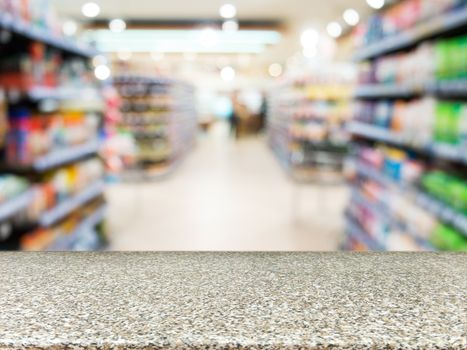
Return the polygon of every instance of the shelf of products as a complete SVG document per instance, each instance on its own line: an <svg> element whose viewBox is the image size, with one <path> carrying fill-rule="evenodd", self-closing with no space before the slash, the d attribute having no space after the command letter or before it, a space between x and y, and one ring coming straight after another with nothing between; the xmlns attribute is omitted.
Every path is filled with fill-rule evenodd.
<svg viewBox="0 0 467 350"><path fill-rule="evenodd" d="M398 99L407 99L428 94L440 97L466 97L467 77L467 51L466 47L467 35L446 38L442 37L430 42L424 43L417 47L408 51L377 58L371 62L361 63L360 68L359 81L361 85L356 89L355 97L370 99L375 98Z"/></svg>
<svg viewBox="0 0 467 350"><path fill-rule="evenodd" d="M369 84L358 87L355 91L354 96L355 98L366 99L376 99L381 98L394 99L398 98L403 99L407 99L419 96L426 95L449 98L463 98L467 97L467 79L457 79L459 80L447 81L440 81L423 84L409 85L387 84Z"/></svg>
<svg viewBox="0 0 467 350"><path fill-rule="evenodd" d="M392 188L400 193L405 193L406 196L410 196L413 202L430 213L440 221L447 223L458 230L465 236L467 236L467 215L461 211L458 211L447 204L448 200L444 202L431 195L420 190L415 187L410 187L406 185L398 183L379 171L379 170L367 165L363 162L357 162L356 169L357 173L362 176ZM442 188L446 190L446 183Z"/></svg>
<svg viewBox="0 0 467 350"><path fill-rule="evenodd" d="M61 31L62 26L58 19L55 15L49 1L42 1L30 0L22 1L0 0L0 28L7 30L30 41L37 41L70 54L90 58L94 57L98 52L84 45L80 45L65 38Z"/></svg>
<svg viewBox="0 0 467 350"><path fill-rule="evenodd" d="M43 156L38 157L29 164L20 163L22 164L7 163L10 171L17 172L25 172L29 171L44 172L76 161L88 157L88 156L97 154L100 148L100 143L96 140L60 150L55 150Z"/></svg>
<svg viewBox="0 0 467 350"><path fill-rule="evenodd" d="M279 159L281 163L294 179L306 181L332 177L339 178L344 158L347 151L346 144L348 140L344 125L351 116L351 109L350 102L353 74L352 67L336 64L329 67L324 67L304 77L286 79L271 91L268 100L268 137L270 146Z"/></svg>
<svg viewBox="0 0 467 350"><path fill-rule="evenodd" d="M39 250L56 251L63 251L96 250L100 248L102 244L99 233L96 232L96 229L105 217L107 207L98 200L88 205L80 211L76 212L61 223L53 227L47 228L42 228L23 236L21 242L21 248L24 250L30 250L35 251Z"/></svg>
<svg viewBox="0 0 467 350"><path fill-rule="evenodd" d="M160 173L164 173L182 158L194 145L196 138L197 123L193 87L180 81L164 78L151 78L126 75L115 78L114 82L122 99L122 119L120 123L120 128L133 137L135 144L135 161L133 166L143 170L143 174L151 177Z"/></svg>
<svg viewBox="0 0 467 350"><path fill-rule="evenodd" d="M353 219L367 230L369 235L383 243L386 239L393 239L392 235L396 234L404 237L404 246L400 240L398 245L386 245L386 249L433 250L429 249L467 250L467 181L443 172L432 170L427 160L422 160L402 150L385 146L376 148L360 145L355 151L353 162L355 170L355 175L352 179L353 196L348 211Z"/></svg>
<svg viewBox="0 0 467 350"><path fill-rule="evenodd" d="M467 9L465 6L465 0L435 1L430 0L405 0L393 6L382 14L375 15L369 19L367 23L363 25L362 36L357 38L361 47L354 56L354 60L361 61L366 60L385 55L412 47L425 40L444 33L461 29L467 27Z"/></svg>
<svg viewBox="0 0 467 350"><path fill-rule="evenodd" d="M96 54L93 50L75 44L61 34L61 23L54 15L49 1L14 1L0 0L0 29L3 34L0 49L0 140L1 155L0 167L5 184L0 200L0 249L35 249L39 250L60 247L64 249L97 249L103 242L103 234L90 226L97 226L104 219L105 207L103 203L104 182L104 167L98 156L100 149L100 136L105 106L100 86L95 79L90 59ZM35 237L48 237L50 245L35 245ZM67 245L60 241L57 232L67 232L70 239ZM10 182L16 183L21 190L13 191Z"/></svg>
<svg viewBox="0 0 467 350"><path fill-rule="evenodd" d="M29 183L24 179L10 175L0 175L0 222L26 209L31 201L33 193L29 188Z"/></svg>
<svg viewBox="0 0 467 350"><path fill-rule="evenodd" d="M347 127L348 131L353 135L381 142L385 142L394 145L409 148L443 159L457 162L467 164L467 155L464 149L454 145L437 143L428 143L424 145L419 143L413 142L413 139L406 139L402 134L393 132L388 129L364 123L354 122L350 122Z"/></svg>
<svg viewBox="0 0 467 350"><path fill-rule="evenodd" d="M352 250L356 250L358 251L363 250L380 251L384 251L384 245L368 235L362 227L357 223L349 216L346 220L346 235L348 236L348 240L352 243L348 245L350 245Z"/></svg>
<svg viewBox="0 0 467 350"><path fill-rule="evenodd" d="M361 58L373 60L361 63L359 69L359 85L355 92L354 118L347 126L349 133L353 135L355 143L351 160L350 182L352 187L351 201L348 207L348 239L346 245L347 249L374 249L378 246L381 250L429 250L467 251L467 180L464 173L467 163L467 59L467 14L465 1L450 1L434 3L426 0L405 0L370 20L363 32L367 43L371 45ZM388 20L395 24L392 32L386 32ZM410 39L406 44L399 44Z"/></svg>
<svg viewBox="0 0 467 350"><path fill-rule="evenodd" d="M102 195L104 191L104 182L98 181L82 191L58 204L57 206L42 213L39 218L39 224L43 227L49 227L63 219L78 208L82 206L91 200L97 197Z"/></svg>

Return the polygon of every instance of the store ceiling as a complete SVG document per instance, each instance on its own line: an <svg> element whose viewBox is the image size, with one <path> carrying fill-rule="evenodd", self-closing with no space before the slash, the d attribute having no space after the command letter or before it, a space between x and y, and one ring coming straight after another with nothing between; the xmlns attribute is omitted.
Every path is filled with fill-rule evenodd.
<svg viewBox="0 0 467 350"><path fill-rule="evenodd" d="M96 0L101 8L100 18L112 18L116 17L134 19L214 19L219 18L219 7L226 2L234 3L238 10L238 16L240 20L257 19L280 20L287 23L296 22L314 22L318 24L323 24L333 20L340 19L343 11L347 8L352 7L363 13L370 11L364 0L234 0L227 1L221 0L131 0ZM85 0L53 0L61 14L71 16L77 19L83 19L80 9Z"/></svg>
<svg viewBox="0 0 467 350"><path fill-rule="evenodd" d="M316 29L327 37L326 26L330 21L337 21L343 24L342 13L349 8L355 8L363 18L372 11L365 0L91 0L100 4L101 12L97 18L90 19L83 16L81 12L82 5L89 0L52 0L61 16L69 17L82 22L95 29L104 27L109 19L121 18L127 21L129 25L128 29L141 29L131 24L146 21L164 29L164 25L158 23L177 22L208 23L221 20L219 13L220 6L226 3L233 3L237 9L237 18L240 22L249 21L268 23L278 23L274 26L266 25L257 27L256 29L273 30L279 31L281 40L277 45L259 41L254 47L249 43L247 49L243 41L227 47L225 42L221 42L219 46L209 50L197 48L186 44L174 48L171 41L171 47L159 49L165 53L191 51L201 53L246 53L255 54L254 64L265 67L274 62L285 63L288 59L301 53L300 36L303 30L311 27ZM133 34L129 32L118 36L113 33L102 31L92 31L95 41L100 43L99 47L105 52L119 52L118 48L136 53L144 51L134 45L142 42L146 51L151 52L160 47L163 40L159 40L155 46L155 40L147 40L142 36L125 38ZM185 25L185 29L199 30L205 27L198 25ZM160 35L160 33L148 33L147 35ZM101 39L95 36L108 36ZM235 56L230 59L235 60Z"/></svg>

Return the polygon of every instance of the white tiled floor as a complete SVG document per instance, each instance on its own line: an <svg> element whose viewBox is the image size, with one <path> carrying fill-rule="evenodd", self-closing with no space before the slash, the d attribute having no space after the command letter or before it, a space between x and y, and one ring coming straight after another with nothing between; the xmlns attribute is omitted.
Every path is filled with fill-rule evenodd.
<svg viewBox="0 0 467 350"><path fill-rule="evenodd" d="M269 251L273 250L288 251L337 250L343 231L343 212L347 197L345 186L325 187L306 185L299 186L290 182L262 138L234 141L228 138L226 129L219 124L210 135L201 137L196 149L186 158L176 172L166 180L147 183L114 185L109 188L107 196L110 206L108 224L113 250L152 250L163 251L198 250Z"/></svg>

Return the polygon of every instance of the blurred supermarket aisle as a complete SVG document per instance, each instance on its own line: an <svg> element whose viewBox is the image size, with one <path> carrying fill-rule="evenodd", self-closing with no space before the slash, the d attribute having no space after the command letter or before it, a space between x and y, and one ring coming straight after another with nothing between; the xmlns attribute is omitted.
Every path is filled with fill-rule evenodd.
<svg viewBox="0 0 467 350"><path fill-rule="evenodd" d="M342 213L348 198L345 187L296 186L288 180L262 139L254 138L237 141L230 140L225 124L217 124L211 133L200 138L196 149L182 164L174 175L163 182L155 182L115 185L109 188L108 195L110 206L108 223L113 250L312 250L334 250L338 248L344 225Z"/></svg>

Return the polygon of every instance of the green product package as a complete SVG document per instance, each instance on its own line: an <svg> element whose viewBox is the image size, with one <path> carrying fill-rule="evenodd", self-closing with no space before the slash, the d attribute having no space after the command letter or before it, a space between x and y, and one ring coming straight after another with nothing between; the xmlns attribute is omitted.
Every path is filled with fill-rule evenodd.
<svg viewBox="0 0 467 350"><path fill-rule="evenodd" d="M459 46L456 38L447 41L447 49L446 56L447 54L446 63L447 64L446 71L446 79L455 79L459 71L459 68L462 64L458 49Z"/></svg>
<svg viewBox="0 0 467 350"><path fill-rule="evenodd" d="M449 188L449 192L452 199L452 206L456 209L466 214L467 214L467 183L459 179L455 179L450 182Z"/></svg>
<svg viewBox="0 0 467 350"><path fill-rule="evenodd" d="M422 177L422 187L428 192L438 197L442 197L446 194L445 187L448 180L446 175L441 172L432 172Z"/></svg>
<svg viewBox="0 0 467 350"><path fill-rule="evenodd" d="M459 128L459 133L458 137L460 141L460 146L465 154L467 154L467 104L463 102L460 113Z"/></svg>
<svg viewBox="0 0 467 350"><path fill-rule="evenodd" d="M459 136L460 132L460 118L462 107L462 103L448 103L447 107L447 114L448 118L447 121L447 142L450 144L459 144L460 140Z"/></svg>
<svg viewBox="0 0 467 350"><path fill-rule="evenodd" d="M447 45L445 40L442 40L435 43L435 51L436 55L435 60L436 72L436 76L437 80L444 80L447 75L447 71L446 71L448 66L447 63Z"/></svg>
<svg viewBox="0 0 467 350"><path fill-rule="evenodd" d="M448 205L460 212L467 214L467 182L463 180L446 174L442 172L432 172L422 177L421 183L422 188L430 194L446 203Z"/></svg>
<svg viewBox="0 0 467 350"><path fill-rule="evenodd" d="M461 63L459 78L466 78L467 76L467 35L463 35L460 39L459 55L462 62Z"/></svg>
<svg viewBox="0 0 467 350"><path fill-rule="evenodd" d="M450 104L446 102L438 102L436 107L434 129L434 142L444 143L449 142L450 134L451 122L450 113Z"/></svg>
<svg viewBox="0 0 467 350"><path fill-rule="evenodd" d="M430 238L430 242L437 248L444 251L467 251L467 239L460 233L454 229L444 225L439 225L432 234Z"/></svg>

